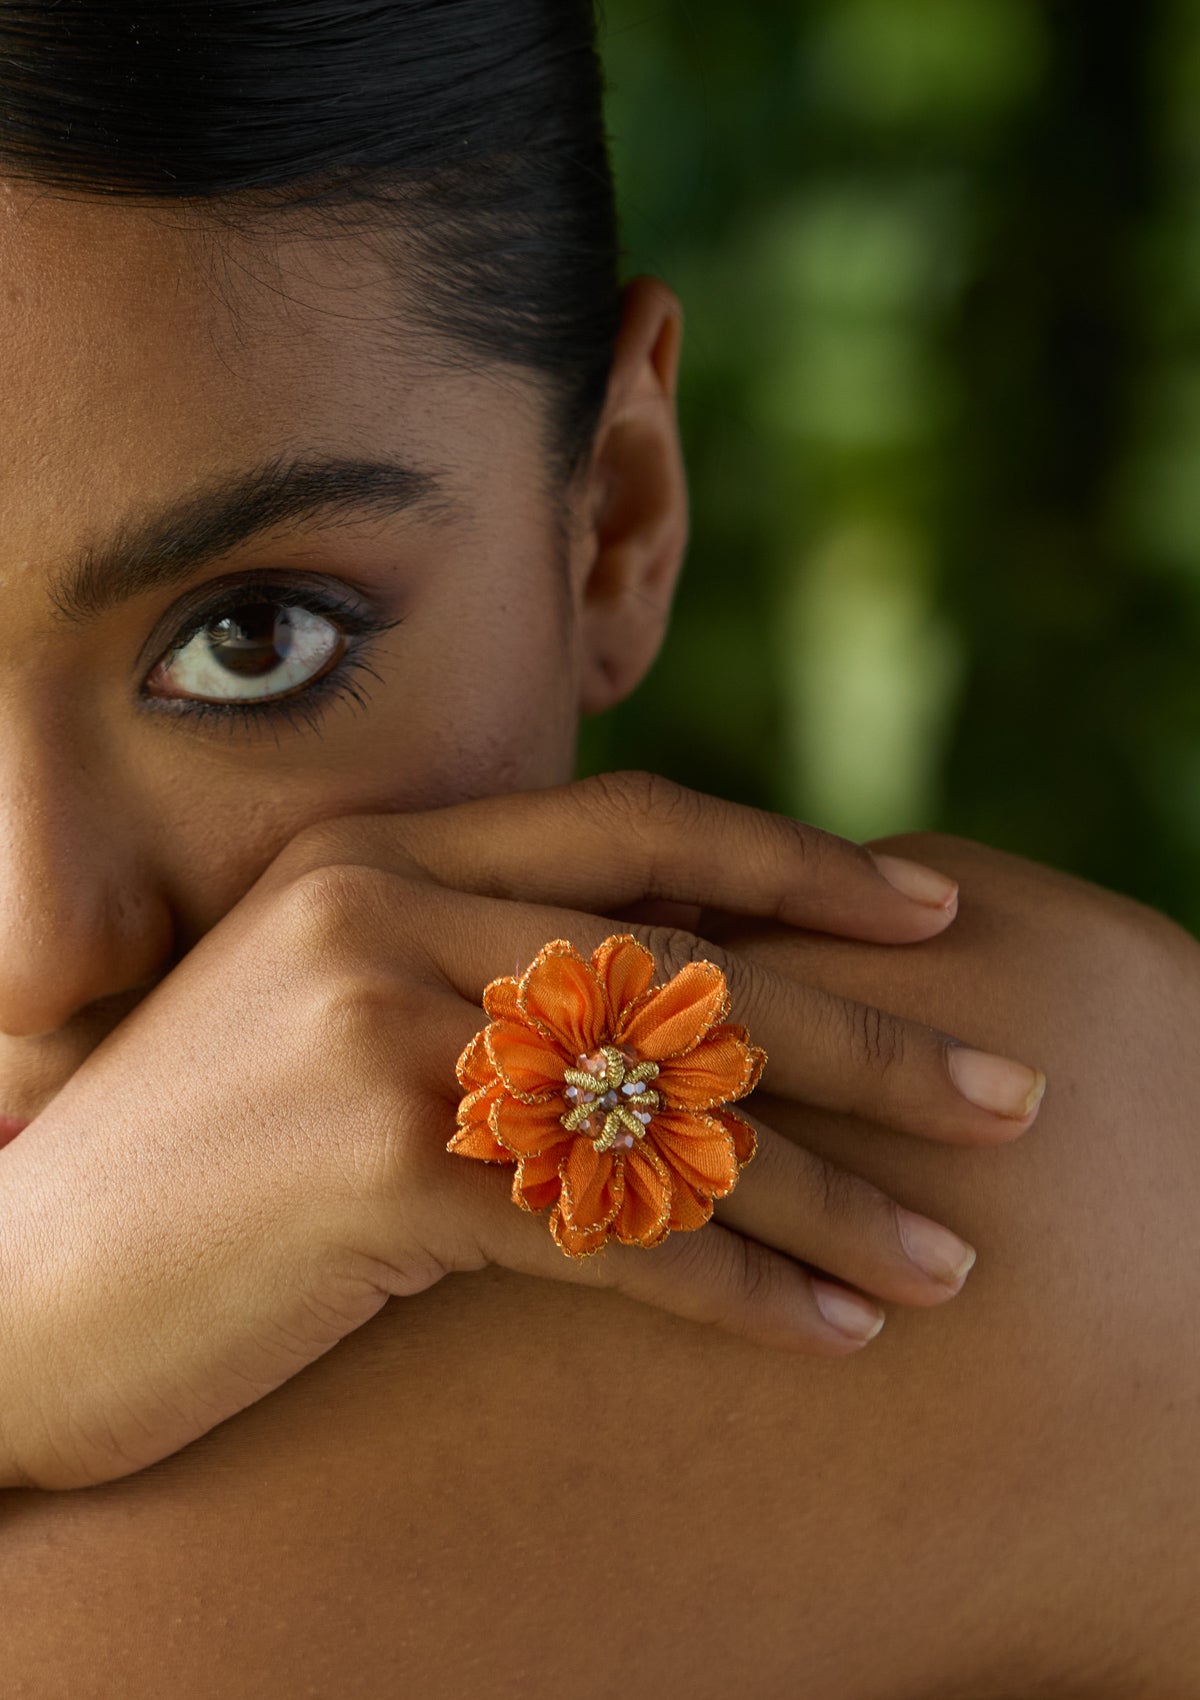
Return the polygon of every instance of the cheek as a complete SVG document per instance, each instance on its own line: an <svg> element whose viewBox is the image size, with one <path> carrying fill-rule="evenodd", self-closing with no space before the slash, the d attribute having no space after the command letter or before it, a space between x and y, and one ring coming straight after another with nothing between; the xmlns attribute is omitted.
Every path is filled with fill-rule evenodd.
<svg viewBox="0 0 1200 1700"><path fill-rule="evenodd" d="M510 582L503 589L477 590L464 607L462 598L428 598L413 614L376 666L388 684L374 688L369 732L355 762L358 781L384 789L396 807L411 809L566 782L573 777L578 720L578 672L569 620L550 594L526 594Z"/></svg>

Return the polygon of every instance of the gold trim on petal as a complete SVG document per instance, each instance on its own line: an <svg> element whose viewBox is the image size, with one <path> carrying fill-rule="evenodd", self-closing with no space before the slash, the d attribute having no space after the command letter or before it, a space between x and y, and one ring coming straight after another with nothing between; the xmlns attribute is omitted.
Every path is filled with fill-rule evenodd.
<svg viewBox="0 0 1200 1700"><path fill-rule="evenodd" d="M576 1207L571 1188L564 1172L571 1154L569 1150L559 1164L558 1172L560 1183L560 1206L565 1221L575 1230L581 1232L592 1232L608 1228L615 1219L623 1203L625 1189L623 1165L620 1154L612 1159L609 1181L612 1191L612 1201L608 1212L602 1219L595 1222L579 1223L575 1220ZM572 1141L572 1148L580 1141Z"/></svg>
<svg viewBox="0 0 1200 1700"><path fill-rule="evenodd" d="M603 1254L607 1246L608 1236L607 1231L596 1233L596 1244L585 1244L581 1249L573 1250L563 1241L563 1232L581 1232L570 1229L570 1225L564 1222L560 1213L560 1206L556 1205L549 1217L550 1232L555 1242L565 1254L575 1260L581 1260L587 1257ZM592 1235L580 1235L586 1240Z"/></svg>
<svg viewBox="0 0 1200 1700"><path fill-rule="evenodd" d="M561 1088L555 1084L547 1069L547 1077L552 1082L545 1088L537 1091L525 1092L514 1087L505 1070L496 1059L493 1044L493 1035L497 1026L509 1028L522 1027L526 1032L530 1031L529 1024L507 1021L503 1023L490 1023L484 1030L487 1054L495 1072L509 1096L518 1102L533 1105L548 1102L561 1093ZM557 1058L561 1055L556 1048L547 1044L546 1048L551 1058Z"/></svg>
<svg viewBox="0 0 1200 1700"><path fill-rule="evenodd" d="M613 1231L622 1244L637 1245L648 1249L661 1242L669 1230L672 1190L670 1175L665 1161L647 1139L645 1143L626 1155L629 1161L636 1154L645 1159L655 1171L662 1185L659 1213L648 1232L651 1238L622 1235L615 1216Z"/></svg>

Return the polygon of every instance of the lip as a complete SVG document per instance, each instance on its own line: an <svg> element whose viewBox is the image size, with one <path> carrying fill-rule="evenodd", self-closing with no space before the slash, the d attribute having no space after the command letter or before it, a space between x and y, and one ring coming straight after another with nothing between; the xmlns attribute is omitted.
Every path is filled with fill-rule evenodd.
<svg viewBox="0 0 1200 1700"><path fill-rule="evenodd" d="M29 1125L29 1120L0 1114L0 1148L2 1148L18 1136Z"/></svg>

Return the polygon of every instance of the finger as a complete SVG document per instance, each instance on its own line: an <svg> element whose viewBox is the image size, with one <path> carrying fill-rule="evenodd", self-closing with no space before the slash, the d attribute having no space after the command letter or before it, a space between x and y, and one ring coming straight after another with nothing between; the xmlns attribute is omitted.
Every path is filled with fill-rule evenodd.
<svg viewBox="0 0 1200 1700"><path fill-rule="evenodd" d="M873 1184L777 1132L739 1105L732 1112L754 1130L758 1146L754 1157L739 1174L734 1190L714 1202L713 1215L722 1224L879 1298L919 1306L939 1304L959 1293L974 1263L975 1249L941 1224L906 1209Z"/></svg>
<svg viewBox="0 0 1200 1700"><path fill-rule="evenodd" d="M942 932L957 911L957 883L917 864L886 856L800 821L691 790L655 774L632 771L598 775L572 784L468 801L432 811L330 817L305 828L280 857L273 877L328 862L355 861L395 873L411 872L414 861L439 883L485 896L559 904L605 914L646 900L708 906L871 942L913 943Z"/></svg>
<svg viewBox="0 0 1200 1700"><path fill-rule="evenodd" d="M520 975L548 941L565 937L585 958L615 930L634 936L653 956L659 985L702 960L713 964L723 972L730 997L727 1021L747 1028L751 1042L768 1053L760 1088L765 1093L864 1118L908 1134L951 1143L996 1143L1020 1136L1036 1116L1046 1084L1045 1073L1024 1063L979 1052L939 1030L810 986L680 929L611 922L586 913L530 904L501 903L460 893L424 903L419 922L384 877L372 904L371 933L390 951L412 947L417 931L442 977L479 1013L485 986L494 978ZM668 1063L655 1087L670 1096Z"/></svg>
<svg viewBox="0 0 1200 1700"><path fill-rule="evenodd" d="M975 1250L950 1230L920 1214L906 1210L878 1187L784 1136L738 1104L732 1112L756 1133L755 1156L739 1171L733 1190L708 1204L711 1217L725 1227L878 1298L918 1306L937 1305L959 1293L975 1261ZM460 1008L449 1003L441 1015L454 1042L472 1037ZM646 1135L653 1140L654 1122L651 1118Z"/></svg>
<svg viewBox="0 0 1200 1700"><path fill-rule="evenodd" d="M861 1349L879 1330L885 1317L877 1304L845 1287L811 1273L791 1258L711 1220L695 1231L672 1233L658 1245L647 1249L610 1239L600 1251L579 1259L566 1255L550 1236L549 1207L535 1212L515 1206L511 1196L515 1165L475 1161L438 1169L428 1188L439 1204L429 1218L438 1225L427 1252L444 1271L473 1271L491 1263L533 1276L611 1290L694 1322L715 1327L767 1347L821 1356L844 1356ZM359 1249L356 1271L380 1292L405 1297L413 1286L408 1273L413 1248L406 1242L399 1268L391 1263L385 1236ZM446 1166L456 1161L451 1153L443 1153Z"/></svg>
<svg viewBox="0 0 1200 1700"><path fill-rule="evenodd" d="M660 1245L647 1249L611 1241L600 1252L577 1263L561 1254L545 1227L514 1240L506 1265L525 1272L613 1290L698 1324L712 1326L765 1347L824 1357L841 1357L861 1350L882 1328L886 1316L879 1306L841 1285L821 1279L787 1257L710 1221L697 1231L670 1234Z"/></svg>

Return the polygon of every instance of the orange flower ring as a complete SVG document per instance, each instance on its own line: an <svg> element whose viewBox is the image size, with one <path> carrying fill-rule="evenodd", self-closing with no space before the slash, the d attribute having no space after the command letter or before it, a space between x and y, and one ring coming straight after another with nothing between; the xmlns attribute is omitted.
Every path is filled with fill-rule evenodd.
<svg viewBox="0 0 1200 1700"><path fill-rule="evenodd" d="M672 1232L696 1230L711 1218L714 1199L729 1194L758 1145L750 1126L722 1106L753 1091L767 1059L742 1026L728 1023L729 996L724 974L714 962L697 960L657 987L655 957L630 934L609 936L586 960L566 939L547 942L522 975L496 978L485 989L482 1006L490 1019L459 1056L455 1070L463 1093L448 1151L487 1162L516 1166L511 1197L523 1209L537 1213L551 1206L550 1233L565 1255L578 1259L602 1250L610 1237L649 1249Z"/></svg>

